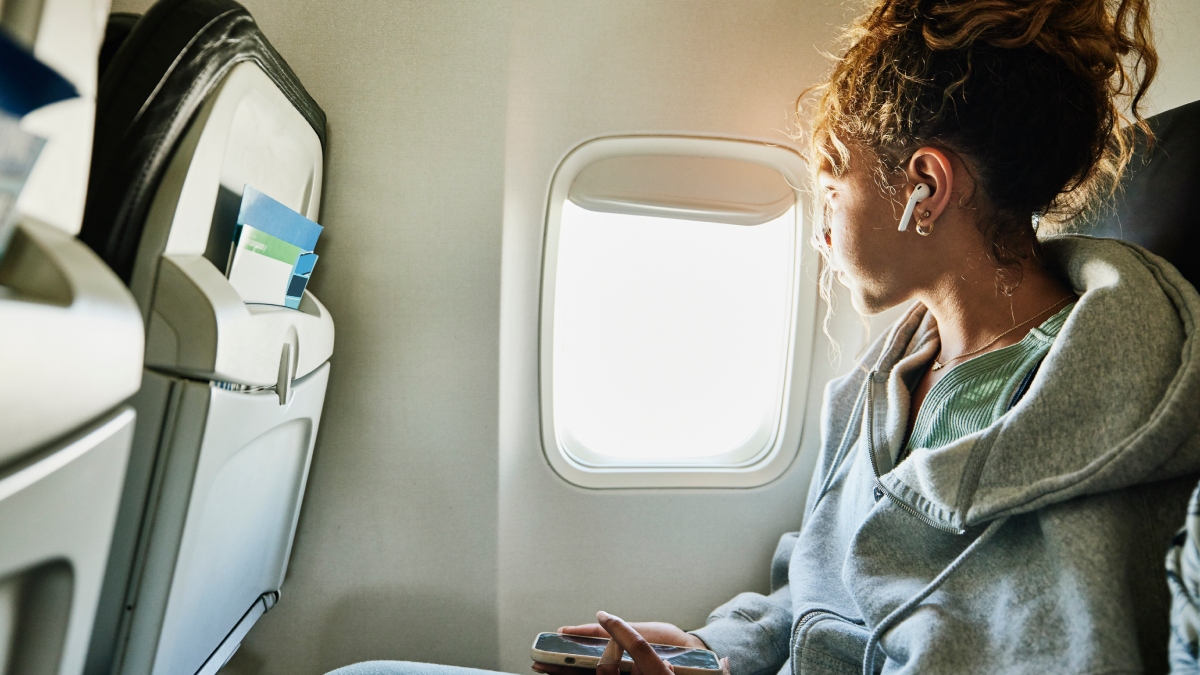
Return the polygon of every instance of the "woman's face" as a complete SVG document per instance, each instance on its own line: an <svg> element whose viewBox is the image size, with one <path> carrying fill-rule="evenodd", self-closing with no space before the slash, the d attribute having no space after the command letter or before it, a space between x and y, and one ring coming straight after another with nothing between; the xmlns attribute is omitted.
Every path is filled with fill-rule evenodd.
<svg viewBox="0 0 1200 675"><path fill-rule="evenodd" d="M928 275L920 273L922 265L934 261L924 261L929 247L914 246L918 237L915 233L915 222L920 209L906 232L898 231L899 220L908 191L901 190L895 198L886 197L860 155L854 156L851 167L837 177L827 162L818 174L819 187L826 212L832 263L839 281L850 290L854 306L860 313L875 314L895 306L911 298L918 286Z"/></svg>

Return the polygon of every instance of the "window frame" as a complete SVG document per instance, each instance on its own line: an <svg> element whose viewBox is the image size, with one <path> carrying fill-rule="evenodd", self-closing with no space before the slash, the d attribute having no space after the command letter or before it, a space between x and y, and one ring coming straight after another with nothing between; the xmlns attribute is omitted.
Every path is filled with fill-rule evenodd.
<svg viewBox="0 0 1200 675"><path fill-rule="evenodd" d="M594 162L620 156L655 155L707 157L747 161L778 171L793 187L805 184L805 165L800 155L790 148L753 141L718 137L650 135L602 137L585 142L568 152L552 176L546 207L539 286L538 382L540 439L544 456L553 470L565 481L584 488L748 488L767 484L783 474L799 453L815 338L817 298L817 275L806 271L817 263L815 252L807 245L809 230L803 191L796 189L792 297L780 410L770 444L755 456L737 463L688 465L678 462L658 464L594 464L578 458L560 444L554 419L553 364L555 283L563 207L576 176Z"/></svg>

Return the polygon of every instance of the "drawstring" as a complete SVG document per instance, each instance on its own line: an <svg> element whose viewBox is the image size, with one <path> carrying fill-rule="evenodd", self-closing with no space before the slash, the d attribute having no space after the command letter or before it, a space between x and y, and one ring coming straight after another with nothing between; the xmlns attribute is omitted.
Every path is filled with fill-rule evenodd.
<svg viewBox="0 0 1200 675"><path fill-rule="evenodd" d="M983 533L962 552L959 556L916 595L894 610L883 619L870 634L863 660L863 675L874 675L875 651L881 637L897 623L905 618L922 602L936 590L981 546L997 532L1008 518L1003 516L989 523Z"/></svg>

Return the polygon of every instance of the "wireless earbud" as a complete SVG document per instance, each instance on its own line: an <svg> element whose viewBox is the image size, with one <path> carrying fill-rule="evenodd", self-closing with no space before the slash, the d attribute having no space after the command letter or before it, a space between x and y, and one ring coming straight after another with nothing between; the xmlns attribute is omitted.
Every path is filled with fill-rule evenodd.
<svg viewBox="0 0 1200 675"><path fill-rule="evenodd" d="M899 231L906 231L917 204L930 196L931 192L930 187L924 183L918 183L908 201L901 219L899 223Z"/></svg>

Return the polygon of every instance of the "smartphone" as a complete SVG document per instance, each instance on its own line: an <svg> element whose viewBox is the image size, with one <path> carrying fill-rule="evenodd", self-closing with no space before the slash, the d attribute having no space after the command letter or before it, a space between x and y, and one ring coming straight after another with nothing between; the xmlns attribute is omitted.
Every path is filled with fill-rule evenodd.
<svg viewBox="0 0 1200 675"><path fill-rule="evenodd" d="M585 668L595 668L610 639L544 632L538 635L531 649L531 658L537 662ZM713 651L666 645L650 644L656 653L673 668L676 675L719 675L721 671L719 659ZM632 668L633 663L629 654L624 653L618 669L628 673Z"/></svg>

